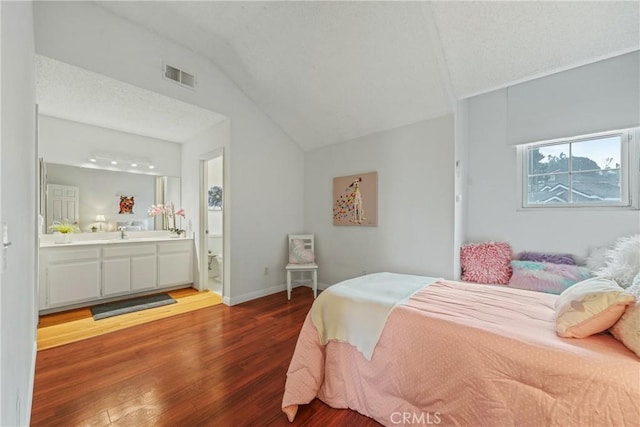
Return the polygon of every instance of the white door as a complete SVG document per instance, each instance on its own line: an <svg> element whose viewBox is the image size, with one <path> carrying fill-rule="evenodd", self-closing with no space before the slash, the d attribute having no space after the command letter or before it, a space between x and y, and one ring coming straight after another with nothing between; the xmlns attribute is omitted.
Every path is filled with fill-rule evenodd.
<svg viewBox="0 0 640 427"><path fill-rule="evenodd" d="M60 222L79 223L79 188L74 186L70 186L54 184L47 184L47 228L56 221Z"/></svg>

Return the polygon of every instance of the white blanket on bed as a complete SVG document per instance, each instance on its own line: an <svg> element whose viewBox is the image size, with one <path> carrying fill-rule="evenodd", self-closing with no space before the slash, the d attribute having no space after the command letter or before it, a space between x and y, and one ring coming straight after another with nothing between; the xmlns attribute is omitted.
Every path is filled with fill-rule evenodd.
<svg viewBox="0 0 640 427"><path fill-rule="evenodd" d="M358 277L344 281L330 287L321 293L315 301L311 309L311 318L319 334L319 340L324 345L331 340L348 342L359 350L367 360L371 360L376 345L379 339L391 310L398 304L408 298L421 288L435 282L439 279L422 276L418 276L385 272L372 274Z"/></svg>

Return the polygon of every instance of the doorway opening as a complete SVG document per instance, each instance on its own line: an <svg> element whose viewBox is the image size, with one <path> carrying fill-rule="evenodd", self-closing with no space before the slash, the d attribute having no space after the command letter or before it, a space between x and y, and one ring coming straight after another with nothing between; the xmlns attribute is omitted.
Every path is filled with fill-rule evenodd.
<svg viewBox="0 0 640 427"><path fill-rule="evenodd" d="M202 290L206 289L221 296L224 294L225 248L224 242L226 238L224 230L224 191L225 187L224 178L224 151L220 149L206 155L201 160L201 182L202 212L201 217L203 221L201 228L205 232L201 234L203 241L201 245L202 272L201 283Z"/></svg>

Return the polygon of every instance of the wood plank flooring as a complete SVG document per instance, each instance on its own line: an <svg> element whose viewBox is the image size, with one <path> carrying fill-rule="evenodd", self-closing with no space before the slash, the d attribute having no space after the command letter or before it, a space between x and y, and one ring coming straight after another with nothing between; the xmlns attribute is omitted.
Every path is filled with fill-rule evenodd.
<svg viewBox="0 0 640 427"><path fill-rule="evenodd" d="M316 399L310 404L301 407L293 424L289 423L280 408L287 370L301 326L313 300L311 291L306 286L293 289L291 301L287 301L286 291L232 307L220 304L38 352L37 356L31 426L179 426L379 426L376 422L353 411L333 409Z"/></svg>
<svg viewBox="0 0 640 427"><path fill-rule="evenodd" d="M176 299L177 303L94 321L89 308L83 308L41 316L39 320L37 333L38 351L78 341L92 337L179 314L222 303L221 297L213 292L199 292L191 287L167 292L172 298Z"/></svg>

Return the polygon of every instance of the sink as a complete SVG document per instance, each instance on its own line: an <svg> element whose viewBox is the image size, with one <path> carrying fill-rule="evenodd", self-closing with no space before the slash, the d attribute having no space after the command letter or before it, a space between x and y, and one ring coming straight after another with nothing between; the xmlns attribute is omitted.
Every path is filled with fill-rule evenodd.
<svg viewBox="0 0 640 427"><path fill-rule="evenodd" d="M162 240L162 238L154 237L133 237L131 238L127 237L123 239L115 239L114 242L138 242L155 241Z"/></svg>
<svg viewBox="0 0 640 427"><path fill-rule="evenodd" d="M67 244L76 245L98 244L106 244L112 241L110 240L79 240L75 241L71 241L71 242Z"/></svg>
<svg viewBox="0 0 640 427"><path fill-rule="evenodd" d="M53 247L76 246L103 245L135 243L152 242L158 242L170 240L175 240L168 235L157 235L149 237L139 237L135 235L134 236L121 239L118 232L118 235L110 238L94 239L83 239L73 240L70 242L62 244L57 244L52 241L41 242L41 247Z"/></svg>
<svg viewBox="0 0 640 427"><path fill-rule="evenodd" d="M113 244L135 242L142 242L162 240L156 237L151 238L123 238L125 239L118 238L108 239L86 240L79 240L70 242L69 244L74 245L84 245L107 244Z"/></svg>

